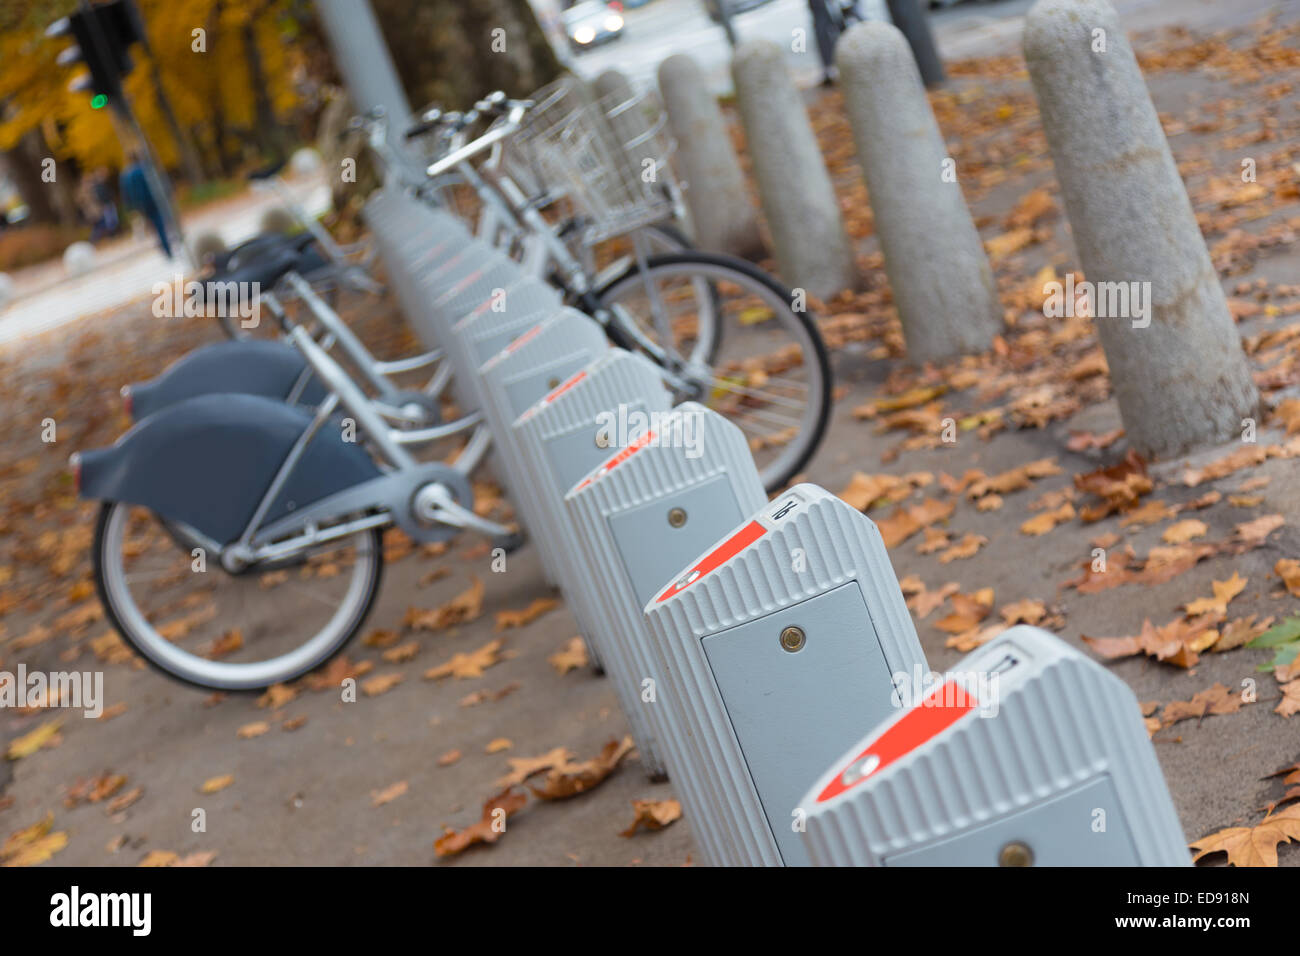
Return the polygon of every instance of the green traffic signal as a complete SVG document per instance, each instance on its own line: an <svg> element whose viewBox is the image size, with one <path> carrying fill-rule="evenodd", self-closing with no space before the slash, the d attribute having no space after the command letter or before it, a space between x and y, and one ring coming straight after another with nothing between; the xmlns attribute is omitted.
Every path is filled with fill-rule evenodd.
<svg viewBox="0 0 1300 956"><path fill-rule="evenodd" d="M107 104L108 100L107 96L103 94L97 94L92 98L91 103L93 109L101 109Z"/></svg>

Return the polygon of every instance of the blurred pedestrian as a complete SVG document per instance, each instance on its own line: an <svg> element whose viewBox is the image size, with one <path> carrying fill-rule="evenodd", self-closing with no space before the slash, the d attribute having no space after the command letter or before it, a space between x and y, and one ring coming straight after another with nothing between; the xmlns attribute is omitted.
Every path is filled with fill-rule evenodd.
<svg viewBox="0 0 1300 956"><path fill-rule="evenodd" d="M157 198L153 192L143 157L138 151L132 151L128 164L121 174L121 190L125 206L129 209L133 208L141 212L154 228L161 246L168 259L172 259L173 255L167 232L166 222Z"/></svg>
<svg viewBox="0 0 1300 956"><path fill-rule="evenodd" d="M109 173L106 168L100 167L88 176L87 191L91 213L91 221L92 227L91 242L94 243L105 237L116 234L119 227L119 219L116 200L109 182Z"/></svg>

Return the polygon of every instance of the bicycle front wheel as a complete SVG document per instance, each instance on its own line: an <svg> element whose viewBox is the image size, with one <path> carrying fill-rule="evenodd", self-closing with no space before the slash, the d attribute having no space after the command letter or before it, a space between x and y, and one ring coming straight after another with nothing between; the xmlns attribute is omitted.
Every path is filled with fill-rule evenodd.
<svg viewBox="0 0 1300 956"><path fill-rule="evenodd" d="M611 314L610 337L621 347L644 350L685 382L674 397L700 402L729 418L744 431L768 492L779 489L804 467L819 445L827 425L831 400L831 373L826 348L810 315L795 308L793 292L754 266L734 257L700 251L650 257L643 269L634 264L597 292L598 301Z"/></svg>

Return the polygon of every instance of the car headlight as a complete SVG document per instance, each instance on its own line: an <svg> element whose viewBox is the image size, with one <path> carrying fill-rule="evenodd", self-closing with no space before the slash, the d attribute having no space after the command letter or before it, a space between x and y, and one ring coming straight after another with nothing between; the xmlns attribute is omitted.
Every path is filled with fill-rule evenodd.
<svg viewBox="0 0 1300 956"><path fill-rule="evenodd" d="M592 42L595 38L595 29L589 26L583 26L576 29L573 35L575 42L582 44L586 44Z"/></svg>
<svg viewBox="0 0 1300 956"><path fill-rule="evenodd" d="M612 14L604 19L604 25L605 29L611 32L616 32L622 29L624 22L623 18L616 14Z"/></svg>

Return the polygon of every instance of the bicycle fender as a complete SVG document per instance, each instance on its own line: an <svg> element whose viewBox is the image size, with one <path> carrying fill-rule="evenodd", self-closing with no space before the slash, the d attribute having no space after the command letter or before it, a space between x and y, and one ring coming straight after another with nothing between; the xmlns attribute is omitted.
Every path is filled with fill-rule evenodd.
<svg viewBox="0 0 1300 956"><path fill-rule="evenodd" d="M307 410L257 395L209 394L190 398L165 408L136 424L111 447L79 453L80 495L86 499L124 502L149 508L163 518L187 524L222 545L239 537L286 457L313 417ZM378 476L381 472L361 446L343 440L342 431L329 422L311 439L265 519L268 524L304 506Z"/></svg>
<svg viewBox="0 0 1300 956"><path fill-rule="evenodd" d="M215 343L190 352L152 380L129 386L131 413L134 421L140 421L164 408L197 395L216 393L232 393L258 395L284 401L307 368L307 364L300 352L287 342L248 339ZM296 403L313 406L320 402L326 393L321 381L311 376Z"/></svg>

